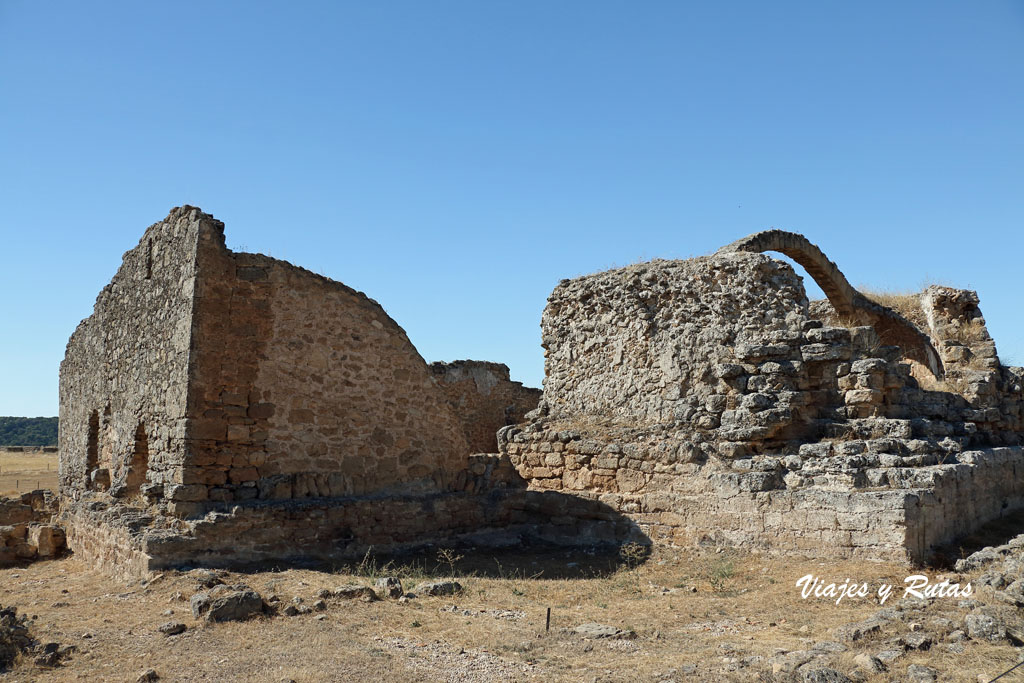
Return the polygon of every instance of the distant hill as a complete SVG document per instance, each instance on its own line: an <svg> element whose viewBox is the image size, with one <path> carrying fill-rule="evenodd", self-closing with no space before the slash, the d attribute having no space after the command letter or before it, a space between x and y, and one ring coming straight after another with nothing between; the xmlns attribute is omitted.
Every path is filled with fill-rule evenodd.
<svg viewBox="0 0 1024 683"><path fill-rule="evenodd" d="M0 416L0 446L56 446L58 437L58 417L8 417Z"/></svg>

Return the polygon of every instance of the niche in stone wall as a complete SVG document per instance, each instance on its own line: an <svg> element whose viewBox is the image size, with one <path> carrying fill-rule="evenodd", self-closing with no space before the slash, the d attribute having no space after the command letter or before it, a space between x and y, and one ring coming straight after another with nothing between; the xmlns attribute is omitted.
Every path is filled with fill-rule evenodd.
<svg viewBox="0 0 1024 683"><path fill-rule="evenodd" d="M148 436L145 429L144 423L140 423L135 431L133 448L125 480L125 495L130 496L138 495L141 485L146 483L149 455Z"/></svg>
<svg viewBox="0 0 1024 683"><path fill-rule="evenodd" d="M87 474L89 488L105 491L110 488L110 469L112 441L111 408L108 403L103 412L102 421L94 410L90 419L90 440L92 440L92 433L96 434L93 463Z"/></svg>
<svg viewBox="0 0 1024 683"><path fill-rule="evenodd" d="M99 416L98 411L93 410L90 415L88 422L88 429L86 447L86 464L85 475L87 487L91 487L93 474L98 467Z"/></svg>

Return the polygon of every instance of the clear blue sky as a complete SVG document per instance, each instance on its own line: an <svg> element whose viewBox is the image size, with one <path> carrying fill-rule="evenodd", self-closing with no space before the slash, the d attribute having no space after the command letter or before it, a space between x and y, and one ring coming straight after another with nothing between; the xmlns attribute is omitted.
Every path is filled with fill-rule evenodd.
<svg viewBox="0 0 1024 683"><path fill-rule="evenodd" d="M68 337L144 230L178 204L195 204L226 222L228 246L287 259L369 293L402 325L427 361L469 358L506 362L515 378L539 387L544 372L538 321L547 296L559 279L653 257L680 258L708 252L745 234L775 226L808 234L858 284L913 290L928 279L976 289L1003 360L1024 364L1024 321L1020 308L1024 245L1024 3L1019 1L801 2L398 1L364 2L47 2L0 0L0 292L0 415L56 415L58 367Z"/></svg>

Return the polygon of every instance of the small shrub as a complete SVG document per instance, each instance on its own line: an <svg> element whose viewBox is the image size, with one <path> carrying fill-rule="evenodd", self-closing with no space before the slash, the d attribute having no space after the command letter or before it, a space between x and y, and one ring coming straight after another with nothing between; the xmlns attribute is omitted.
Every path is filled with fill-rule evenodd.
<svg viewBox="0 0 1024 683"><path fill-rule="evenodd" d="M629 542L619 547L619 556L623 563L631 569L637 567L646 560L650 553L650 547L634 542Z"/></svg>
<svg viewBox="0 0 1024 683"><path fill-rule="evenodd" d="M457 554L454 550L446 548L438 549L437 557L439 563L447 564L449 568L449 572L452 577L456 575L455 566L456 564L463 559L463 555Z"/></svg>
<svg viewBox="0 0 1024 683"><path fill-rule="evenodd" d="M715 561L709 571L708 579L713 589L717 592L724 590L728 581L735 575L735 567L732 558L723 558Z"/></svg>

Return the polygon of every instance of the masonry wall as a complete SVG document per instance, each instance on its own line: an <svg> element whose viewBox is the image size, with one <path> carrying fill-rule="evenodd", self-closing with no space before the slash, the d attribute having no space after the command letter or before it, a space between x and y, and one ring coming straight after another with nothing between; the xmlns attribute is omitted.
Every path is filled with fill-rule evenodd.
<svg viewBox="0 0 1024 683"><path fill-rule="evenodd" d="M721 411L710 371L717 364L735 362L735 347L752 342L770 344L775 333L791 336L806 317L806 298L799 278L787 264L759 254L738 254L725 257L703 257L686 261L655 261L559 283L550 297L542 318L542 343L546 351L544 398L552 415L593 415L623 420L639 425L683 421L711 426ZM785 359L799 360L798 354L788 354Z"/></svg>
<svg viewBox="0 0 1024 683"><path fill-rule="evenodd" d="M531 489L596 498L632 520L654 541L681 545L708 544L823 556L923 560L936 548L1024 504L1024 454L1021 445L1022 372L1000 366L973 293L932 287L918 318L929 321L933 340L950 372L946 378L935 377L898 346L885 345L873 326L828 326L811 317L800 279L782 261L726 251L682 262L657 261L562 282L553 292L542 319L547 374L540 410L524 423L500 431L499 447ZM889 310L889 318L902 321L915 339L929 337Z"/></svg>
<svg viewBox="0 0 1024 683"><path fill-rule="evenodd" d="M198 253L199 273L193 327L195 342L188 400L188 453L181 484L167 491L176 513L196 514L212 503L231 501L280 500L365 494L386 491L409 493L450 489L470 452L460 424L424 362L403 331L376 302L346 286L287 263L259 255L229 252L224 246L222 230L201 235Z"/></svg>
<svg viewBox="0 0 1024 683"><path fill-rule="evenodd" d="M450 363L435 362L430 365L431 373L459 420L470 451L474 453L492 453L497 451L496 432L503 427L521 422L525 419L525 415L536 408L543 392L538 389L524 387L521 383L511 381L509 368L503 364L479 361L464 360Z"/></svg>
<svg viewBox="0 0 1024 683"><path fill-rule="evenodd" d="M93 314L79 325L70 340L60 370L60 487L62 495L77 498L89 490L106 491L121 497L135 497L145 482L172 482L184 459L186 432L186 403L194 287L196 280L195 251L199 234L212 226L213 220L192 207L175 208L165 220L148 228L138 246L125 253L117 274L97 297Z"/></svg>

